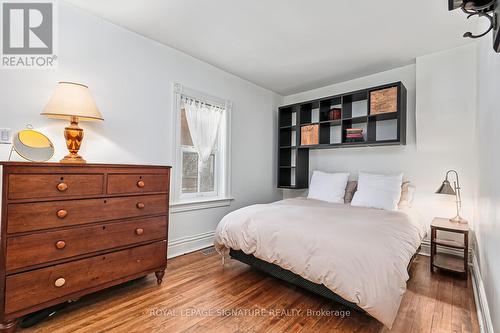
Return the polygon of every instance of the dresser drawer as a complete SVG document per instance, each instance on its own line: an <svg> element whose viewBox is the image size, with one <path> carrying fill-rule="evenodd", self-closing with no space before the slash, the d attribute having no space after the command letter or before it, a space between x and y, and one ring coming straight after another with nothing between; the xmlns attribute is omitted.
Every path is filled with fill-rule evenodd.
<svg viewBox="0 0 500 333"><path fill-rule="evenodd" d="M167 174L108 174L107 193L110 194L121 194L134 193L167 192L168 190L169 178Z"/></svg>
<svg viewBox="0 0 500 333"><path fill-rule="evenodd" d="M167 195L144 195L127 197L100 199L86 199L35 203L19 204L8 204L7 220L7 230L8 234L37 230L54 228L91 223L145 216L166 214L168 210L168 200Z"/></svg>
<svg viewBox="0 0 500 333"><path fill-rule="evenodd" d="M73 196L94 195L103 194L103 174L10 174L8 178L8 197L10 200L23 199L30 199L61 198Z"/></svg>
<svg viewBox="0 0 500 333"><path fill-rule="evenodd" d="M61 259L68 258L75 256L142 242L157 240L165 240L167 236L167 217L158 217L95 225L55 231L13 237L7 238L7 251L6 266L8 271Z"/></svg>
<svg viewBox="0 0 500 333"><path fill-rule="evenodd" d="M28 308L35 305L71 295L73 293L91 288L120 279L166 266L166 241L151 244L97 256L68 263L8 276L6 282L5 313L10 314Z"/></svg>

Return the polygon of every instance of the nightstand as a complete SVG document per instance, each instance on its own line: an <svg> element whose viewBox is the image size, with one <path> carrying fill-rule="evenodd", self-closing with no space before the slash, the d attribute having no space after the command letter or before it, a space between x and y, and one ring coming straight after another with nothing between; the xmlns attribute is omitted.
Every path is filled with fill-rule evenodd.
<svg viewBox="0 0 500 333"><path fill-rule="evenodd" d="M468 269L468 251L469 245L468 241L469 227L467 223L462 224L460 223L452 222L447 218L434 218L431 225L431 253L430 268L432 273L435 268L462 274L466 280L467 279ZM463 235L463 241L450 240L438 237L438 231L444 231ZM439 245L439 248L458 250L464 254L462 256L437 251Z"/></svg>

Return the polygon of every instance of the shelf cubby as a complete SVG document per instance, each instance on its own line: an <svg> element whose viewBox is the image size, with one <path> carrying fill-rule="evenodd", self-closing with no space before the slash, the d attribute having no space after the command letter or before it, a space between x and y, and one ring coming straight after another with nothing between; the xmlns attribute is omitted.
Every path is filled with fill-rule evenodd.
<svg viewBox="0 0 500 333"><path fill-rule="evenodd" d="M333 119L333 117L330 117L330 111L334 108L342 110L342 98L340 97L332 97L334 98L329 98L319 101L319 121L321 122L338 120L339 122L341 118L339 119Z"/></svg>
<svg viewBox="0 0 500 333"><path fill-rule="evenodd" d="M364 142L368 141L368 118L365 116L361 117L357 117L343 120L342 123L342 143L350 143L348 144L357 143L364 143L362 142L348 142L347 137L347 129L354 128L361 128L363 131L363 138Z"/></svg>
<svg viewBox="0 0 500 333"><path fill-rule="evenodd" d="M369 129L368 132L369 136L368 141L378 141L397 140L398 134L398 126L397 119L381 120L377 120L370 118L368 124Z"/></svg>
<svg viewBox="0 0 500 333"><path fill-rule="evenodd" d="M300 125L307 124L311 123L312 103L307 103L299 106L299 123Z"/></svg>
<svg viewBox="0 0 500 333"><path fill-rule="evenodd" d="M320 145L341 144L342 142L342 129L341 122L325 122L321 123L320 122L319 143Z"/></svg>
<svg viewBox="0 0 500 333"><path fill-rule="evenodd" d="M342 97L342 119L354 118L364 116L368 116L368 90L363 90L365 91L360 91L349 94Z"/></svg>
<svg viewBox="0 0 500 333"><path fill-rule="evenodd" d="M279 139L280 147L287 147L296 146L296 129L292 127L288 127L290 128L280 128L279 133Z"/></svg>
<svg viewBox="0 0 500 333"><path fill-rule="evenodd" d="M309 178L309 149L328 149L332 148L400 145L406 145L406 89L400 81L388 84L357 91L318 99L280 107L278 111L279 124L278 175L278 187L298 189L308 187ZM393 91L397 91L397 111L377 114L370 109L370 105L376 105L383 92L379 92L377 99L370 101L370 93L389 88ZM319 125L318 142L310 145L300 145L300 139L301 128L307 125ZM363 142L347 142L346 133L348 128L363 128ZM340 118L333 117L333 110L340 111Z"/></svg>
<svg viewBox="0 0 500 333"><path fill-rule="evenodd" d="M288 107L280 109L280 115L279 124L280 128L288 126L292 126L292 113L294 113L293 108L291 105L290 107Z"/></svg>
<svg viewBox="0 0 500 333"><path fill-rule="evenodd" d="M279 157L280 157L279 164L280 167L296 167L297 163L297 149L295 148L280 148L280 152Z"/></svg>
<svg viewBox="0 0 500 333"><path fill-rule="evenodd" d="M280 148L279 161L279 165L280 167L296 165L293 163L292 154L293 148Z"/></svg>

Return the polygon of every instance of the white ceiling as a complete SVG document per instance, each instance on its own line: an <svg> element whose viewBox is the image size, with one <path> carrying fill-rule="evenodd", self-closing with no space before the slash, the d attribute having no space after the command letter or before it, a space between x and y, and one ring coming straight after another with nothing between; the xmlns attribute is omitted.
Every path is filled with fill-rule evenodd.
<svg viewBox="0 0 500 333"><path fill-rule="evenodd" d="M177 49L261 86L285 95L355 78L413 63L416 57L461 45L467 42L461 35L471 26L460 11L447 12L447 0L361 0L355 1L335 0L66 0L71 3L118 25Z"/></svg>

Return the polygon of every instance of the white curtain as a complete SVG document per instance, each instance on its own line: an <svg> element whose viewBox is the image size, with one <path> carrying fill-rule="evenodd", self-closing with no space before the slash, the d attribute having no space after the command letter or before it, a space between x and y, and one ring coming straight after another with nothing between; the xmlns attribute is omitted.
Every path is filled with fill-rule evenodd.
<svg viewBox="0 0 500 333"><path fill-rule="evenodd" d="M200 164L208 161L212 153L217 139L219 127L224 109L187 98L183 98L184 108L189 129L194 146L198 153L200 158Z"/></svg>

